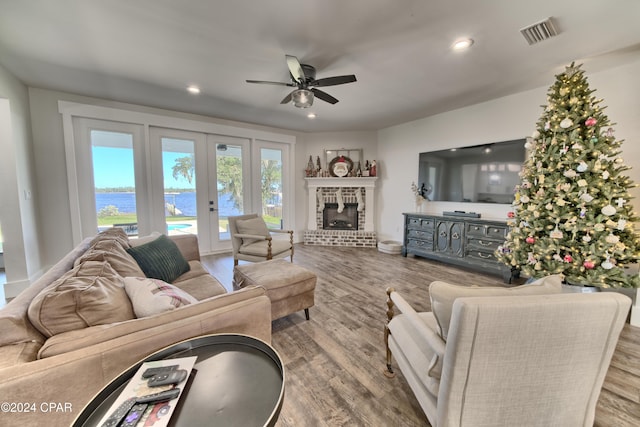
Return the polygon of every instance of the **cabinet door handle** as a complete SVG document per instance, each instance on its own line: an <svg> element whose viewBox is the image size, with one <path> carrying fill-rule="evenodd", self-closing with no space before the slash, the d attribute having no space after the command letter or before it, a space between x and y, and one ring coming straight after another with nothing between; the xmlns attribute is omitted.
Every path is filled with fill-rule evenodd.
<svg viewBox="0 0 640 427"><path fill-rule="evenodd" d="M460 237L460 235L458 233L454 232L452 236L453 239L459 239Z"/></svg>
<svg viewBox="0 0 640 427"><path fill-rule="evenodd" d="M480 252L478 252L478 256L484 259L489 259L493 257L489 254L484 254Z"/></svg>
<svg viewBox="0 0 640 427"><path fill-rule="evenodd" d="M481 240L479 240L478 243L483 246L492 246L493 242L484 242Z"/></svg>
<svg viewBox="0 0 640 427"><path fill-rule="evenodd" d="M443 230L440 234L441 237L447 237L447 233L444 231Z"/></svg>

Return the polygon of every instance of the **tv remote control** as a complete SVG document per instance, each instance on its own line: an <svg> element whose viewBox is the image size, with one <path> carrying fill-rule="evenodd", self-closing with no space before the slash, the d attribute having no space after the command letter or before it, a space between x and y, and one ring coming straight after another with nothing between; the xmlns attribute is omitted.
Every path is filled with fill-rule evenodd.
<svg viewBox="0 0 640 427"><path fill-rule="evenodd" d="M144 371L142 375L142 378L147 379L159 374L170 372L175 370L180 366L178 365L168 365L170 366L157 367L149 368Z"/></svg>
<svg viewBox="0 0 640 427"><path fill-rule="evenodd" d="M123 419L136 404L146 404L157 403L174 399L178 397L180 393L180 388L174 388L169 390L140 397L134 397L126 400L119 406L116 409L102 425L102 427L117 427Z"/></svg>
<svg viewBox="0 0 640 427"><path fill-rule="evenodd" d="M140 397L135 399L136 403L146 403L148 404L161 402L171 400L179 396L180 392L180 388L173 388L168 390Z"/></svg>
<svg viewBox="0 0 640 427"><path fill-rule="evenodd" d="M157 387L161 386L174 384L178 384L185 380L188 374L186 370L182 369L177 370L173 371L156 375L152 377L148 380L148 387Z"/></svg>
<svg viewBox="0 0 640 427"><path fill-rule="evenodd" d="M126 400L118 407L116 409L102 425L102 427L115 427L119 425L121 421L130 410L136 404L137 398L131 398Z"/></svg>
<svg viewBox="0 0 640 427"><path fill-rule="evenodd" d="M121 427L135 427L138 423L146 410L149 404L142 404L138 403L133 406L126 416L123 422L121 423Z"/></svg>

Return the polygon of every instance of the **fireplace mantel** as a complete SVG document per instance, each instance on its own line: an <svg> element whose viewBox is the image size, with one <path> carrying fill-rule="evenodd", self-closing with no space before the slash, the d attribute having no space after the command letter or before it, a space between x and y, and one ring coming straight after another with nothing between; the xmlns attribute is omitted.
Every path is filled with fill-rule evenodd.
<svg viewBox="0 0 640 427"><path fill-rule="evenodd" d="M364 231L370 232L374 231L375 197L375 188L377 177L329 177L325 178L305 178L308 190L308 230L317 230L316 212L317 210L317 197L316 192L318 188L336 187L341 188L348 187L365 188L365 211L364 209L365 217Z"/></svg>
<svg viewBox="0 0 640 427"><path fill-rule="evenodd" d="M309 189L321 187L355 187L374 188L378 177L327 177L325 178L305 178Z"/></svg>

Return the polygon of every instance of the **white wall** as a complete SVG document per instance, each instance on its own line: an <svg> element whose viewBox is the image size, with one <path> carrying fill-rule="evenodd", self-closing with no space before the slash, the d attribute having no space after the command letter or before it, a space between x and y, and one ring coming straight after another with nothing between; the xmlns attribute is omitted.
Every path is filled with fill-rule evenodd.
<svg viewBox="0 0 640 427"><path fill-rule="evenodd" d="M403 220L402 213L415 211L414 198L410 188L412 182L417 182L419 152L522 138L531 135L542 112L541 105L546 104L547 89L555 82L555 77L551 75L547 86L381 130L378 134L378 156L383 159L386 166L382 171L379 181L377 228L380 239L402 240ZM626 164L634 169L626 172L636 183L640 183L640 78L640 59L630 64L592 74L585 69L590 88L596 90L595 96L603 99L602 105L607 107L605 113L615 125L617 139L625 140L622 156ZM440 202L431 202L426 209L431 213L440 214L444 211L460 210L477 212L487 219L505 219L511 205ZM635 188L632 193L636 208L640 208L639 191Z"/></svg>
<svg viewBox="0 0 640 427"><path fill-rule="evenodd" d="M307 228L308 212L308 196L304 171L311 155L314 163L319 155L323 167L325 167L324 150L345 148L346 149L363 149L363 158L371 161L377 158L377 132L373 131L361 131L359 132L333 132L311 133L299 134L297 139L298 143L296 164L296 178L301 184L297 187L296 194L296 226L299 236L302 237L302 231ZM384 167L377 160L378 170Z"/></svg>
<svg viewBox="0 0 640 427"><path fill-rule="evenodd" d="M4 244L3 248L7 282L5 286L5 297L13 297L34 277L38 275L42 268L39 247L39 229L37 221L37 188L34 181L34 174L29 104L27 87L0 65L0 219L0 225L3 231Z"/></svg>

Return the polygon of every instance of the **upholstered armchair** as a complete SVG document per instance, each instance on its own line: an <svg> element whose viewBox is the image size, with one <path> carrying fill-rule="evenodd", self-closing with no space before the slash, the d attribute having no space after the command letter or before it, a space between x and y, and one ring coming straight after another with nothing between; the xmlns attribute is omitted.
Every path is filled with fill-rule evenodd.
<svg viewBox="0 0 640 427"><path fill-rule="evenodd" d="M387 376L393 377L392 355L433 427L488 426L592 426L599 394L631 302L628 297L615 293L561 293L559 278L551 276L534 284L513 288L462 287L436 281L429 286L432 312L416 312L406 300L391 288L387 290L388 323L385 328L385 340L387 348Z"/></svg>
<svg viewBox="0 0 640 427"><path fill-rule="evenodd" d="M269 229L263 219L256 214L245 214L247 215L233 216L228 217L229 223L229 228L232 244L234 261L234 265L238 265L239 260L255 262L288 257L293 261L293 255L294 251L293 242L293 230L289 230ZM289 234L289 239L273 239L271 233L278 233Z"/></svg>

